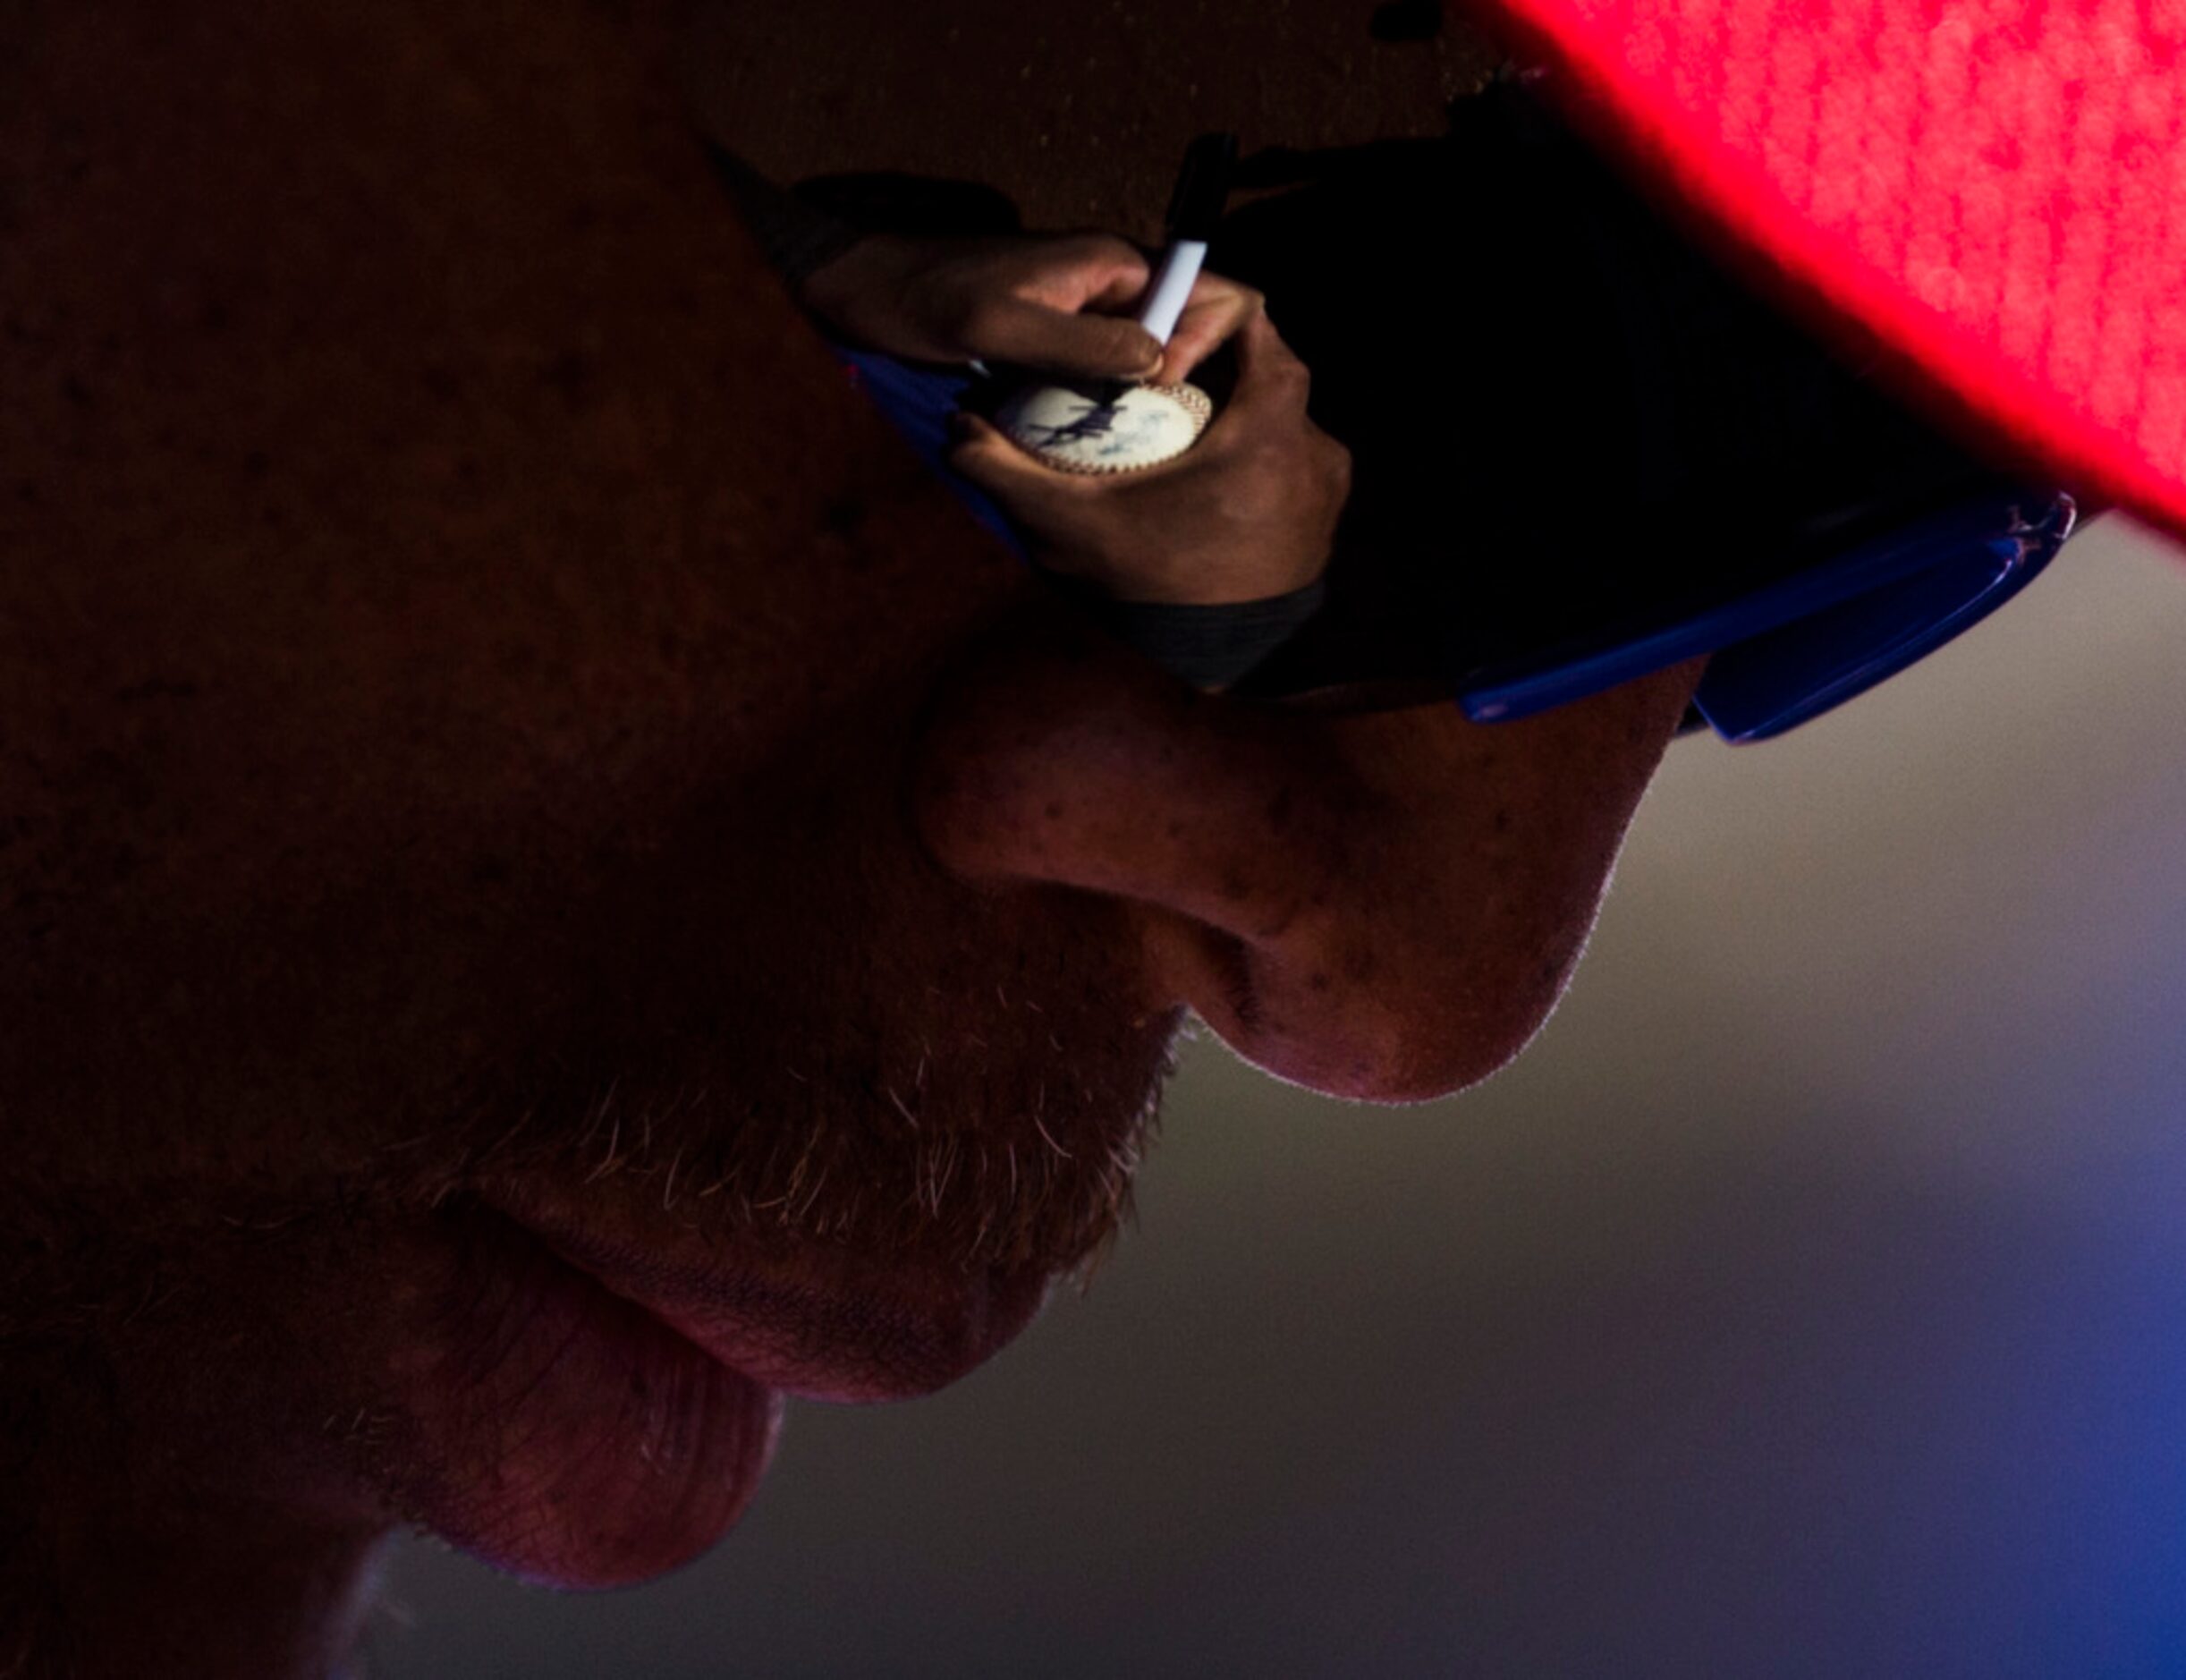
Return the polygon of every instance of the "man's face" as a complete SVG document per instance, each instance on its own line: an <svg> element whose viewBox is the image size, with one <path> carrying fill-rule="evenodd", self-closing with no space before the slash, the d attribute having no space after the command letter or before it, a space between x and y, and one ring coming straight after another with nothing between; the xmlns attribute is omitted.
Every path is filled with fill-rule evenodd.
<svg viewBox="0 0 2186 1680"><path fill-rule="evenodd" d="M537 17L517 38L402 7L292 13L279 38L161 34L58 17L14 64L71 154L25 177L9 267L1 455L23 463L0 539L41 564L8 573L0 805L13 816L0 1073L13 1117L7 1328L47 1398L42 1513L233 1498L259 1521L365 1531L407 1519L530 1577L579 1585L645 1579L718 1539L757 1487L784 1392L856 1401L928 1392L997 1352L1114 1232L1186 1009L1275 1074L1367 1100L1436 1096L1501 1066L1545 1018L1578 955L1625 826L1685 705L1687 670L1517 726L1474 729L1450 708L1332 719L1202 697L1100 640L1013 570L848 389L724 214L669 94L604 12Z"/></svg>

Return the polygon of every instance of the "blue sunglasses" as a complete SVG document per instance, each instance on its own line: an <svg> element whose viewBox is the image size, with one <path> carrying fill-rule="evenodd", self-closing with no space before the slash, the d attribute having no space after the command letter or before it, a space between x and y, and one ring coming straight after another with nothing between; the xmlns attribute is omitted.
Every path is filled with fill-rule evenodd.
<svg viewBox="0 0 2186 1680"><path fill-rule="evenodd" d="M1979 496L1862 542L1825 552L1767 588L1665 615L1662 622L1622 624L1618 633L1541 657L1465 673L1455 695L1469 718L1480 724L1517 719L1597 693L1700 655L1711 656L1694 699L1695 710L1724 740L1738 744L1772 739L1834 709L1935 652L2013 598L2042 571L2076 529L2078 507L2071 494L2029 488L2021 492Z"/></svg>
<svg viewBox="0 0 2186 1680"><path fill-rule="evenodd" d="M1448 667L1430 677L1411 658L1396 675L1382 670L1371 647L1320 657L1303 635L1300 660L1277 656L1272 681L1250 680L1239 690L1244 698L1281 700L1331 691L1372 692L1387 675L1398 675L1402 704L1415 704L1438 688L1477 723L1512 721L1572 702L1705 654L1710 659L1693 701L1699 719L1734 744L1771 739L1826 713L1933 653L2012 598L2047 565L2079 523L2076 498L2062 490L2005 485L1911 520L1888 508L1862 519L1862 510L1840 510L1786 539L1798 549L1764 586L1623 615L1614 625L1513 659ZM855 382L987 526L1024 559L1027 547L997 506L946 467L950 420L973 383L963 374L837 347Z"/></svg>
<svg viewBox="0 0 2186 1680"><path fill-rule="evenodd" d="M1438 199L1451 225L1498 227L1547 254L1515 283L1539 340L1595 319L1614 344L1596 372L1547 371L1544 386L1623 417L1589 459L1631 475L1591 488L1626 519L1529 536L1522 509L1492 508L1476 550L1502 556L1484 575L1457 556L1422 565L1392 595L1347 572L1415 546L1402 532L1342 534L1322 612L1229 691L1240 699L1368 710L1453 700L1482 725L1525 718L1704 655L1709 659L1686 723L1739 744L1775 738L1834 709L1935 652L2025 589L2075 531L2081 513L2073 495L1975 458L1869 389L1863 375L1826 355L1735 287L1514 84L1453 107L1453 143L1365 148L1354 173L1245 210L1224 225L1222 250L1263 285L1334 406L1328 424L1358 450L1362 426L1382 471L1413 482L1414 529L1435 529L1439 460L1460 457L1479 437L1451 437L1441 457L1421 455L1401 417L1393 437L1381 394L1341 388L1347 367L1403 367L1415 358L1465 377L1474 345L1420 339L1434 323L1384 306L1371 275L1346 259L1314 272L1315 253L1355 251L1375 240L1456 293L1472 271L1408 209ZM963 373L836 347L860 385L925 460L1021 559L1028 547L999 508L946 467L949 420L974 386ZM1630 539L1635 528L1703 542L1707 554L1657 561ZM1775 492L1752 489L1786 461L1813 467ZM1568 410L1527 437L1546 451L1561 437ZM1509 305L1453 310L1464 318L1512 319ZM1577 286L1556 303L1541 301L1552 284Z"/></svg>

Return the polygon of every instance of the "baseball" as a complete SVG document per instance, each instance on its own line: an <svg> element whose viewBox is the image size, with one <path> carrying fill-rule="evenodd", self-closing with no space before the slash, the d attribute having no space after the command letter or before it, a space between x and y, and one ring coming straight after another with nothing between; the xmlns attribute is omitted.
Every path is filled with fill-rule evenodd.
<svg viewBox="0 0 2186 1680"><path fill-rule="evenodd" d="M1213 415L1210 397L1193 385L1128 386L1114 397L1095 389L1062 386L1037 386L1017 393L1000 410L996 419L1000 430L1048 467L1068 472L1097 475L1131 472L1173 459L1191 446Z"/></svg>

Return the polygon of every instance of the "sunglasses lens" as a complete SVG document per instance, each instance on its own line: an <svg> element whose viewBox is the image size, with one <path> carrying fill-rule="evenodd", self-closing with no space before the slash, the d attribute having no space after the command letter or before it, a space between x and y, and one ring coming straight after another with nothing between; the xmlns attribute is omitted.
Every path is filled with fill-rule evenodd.
<svg viewBox="0 0 2186 1680"><path fill-rule="evenodd" d="M2039 524L1949 554L1914 575L1868 592L1826 611L1723 650L1713 658L1694 699L1697 708L1724 740L1740 744L1773 738L1843 704L1934 652L2010 599L2045 568L2072 528L2077 515L2071 497L2060 495Z"/></svg>

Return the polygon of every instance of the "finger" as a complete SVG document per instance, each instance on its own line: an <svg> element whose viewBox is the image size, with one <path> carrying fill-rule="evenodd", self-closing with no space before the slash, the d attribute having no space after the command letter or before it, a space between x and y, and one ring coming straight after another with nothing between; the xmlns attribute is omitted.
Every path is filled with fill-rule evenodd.
<svg viewBox="0 0 2186 1680"><path fill-rule="evenodd" d="M1255 312L1235 335L1239 376L1233 393L1220 419L1240 420L1271 418L1303 418L1311 385L1309 370L1279 335L1264 309Z"/></svg>
<svg viewBox="0 0 2186 1680"><path fill-rule="evenodd" d="M973 356L1080 377L1122 379L1150 377L1160 363L1161 345L1136 322L1120 317L1072 313L1015 297L996 297L984 302L967 327L968 349Z"/></svg>
<svg viewBox="0 0 2186 1680"><path fill-rule="evenodd" d="M1013 512L1025 513L1046 506L1057 495L1065 493L1073 480L1046 467L983 418L961 412L953 422L954 441L948 456L950 467Z"/></svg>
<svg viewBox="0 0 2186 1680"><path fill-rule="evenodd" d="M1089 233L1035 245L1025 253L1025 278L1013 289L1021 297L1070 312L1089 309L1107 311L1121 310L1139 301L1151 279L1147 256L1125 240L1102 233Z"/></svg>
<svg viewBox="0 0 2186 1680"><path fill-rule="evenodd" d="M1196 284L1168 344L1156 380L1166 384L1188 379L1192 370L1244 327L1247 321L1265 306L1261 293L1219 276L1203 274Z"/></svg>

